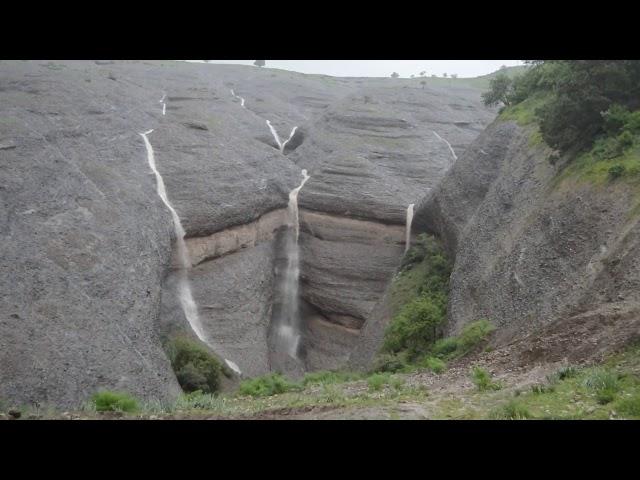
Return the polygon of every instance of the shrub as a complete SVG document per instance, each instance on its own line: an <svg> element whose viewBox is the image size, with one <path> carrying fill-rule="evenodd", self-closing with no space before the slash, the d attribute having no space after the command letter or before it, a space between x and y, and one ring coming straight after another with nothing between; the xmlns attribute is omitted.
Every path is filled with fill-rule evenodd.
<svg viewBox="0 0 640 480"><path fill-rule="evenodd" d="M384 350L390 352L397 352L407 350L412 357L423 351L436 340L437 329L444 317L443 307L440 303L425 295L421 295L403 307L400 313L389 326L385 335Z"/></svg>
<svg viewBox="0 0 640 480"><path fill-rule="evenodd" d="M459 347L462 351L463 355L467 353L484 340L485 340L488 335L496 329L487 319L482 319L475 322L470 323L463 328L459 336Z"/></svg>
<svg viewBox="0 0 640 480"><path fill-rule="evenodd" d="M471 377L473 382L476 386L479 391L498 390L501 388L501 384L498 382L493 382L490 373L484 369L476 366L472 370Z"/></svg>
<svg viewBox="0 0 640 480"><path fill-rule="evenodd" d="M457 337L448 337L439 340L435 343L431 351L434 355L438 357L445 358L452 357L459 348L459 343Z"/></svg>
<svg viewBox="0 0 640 480"><path fill-rule="evenodd" d="M624 174L625 170L625 166L620 164L616 164L608 169L608 173L609 177L610 180L614 180L620 177Z"/></svg>
<svg viewBox="0 0 640 480"><path fill-rule="evenodd" d="M552 374L547 376L547 381L552 385L560 381L577 376L579 372L578 368L569 365L562 367Z"/></svg>
<svg viewBox="0 0 640 480"><path fill-rule="evenodd" d="M213 393L217 392L220 386L220 375L223 371L223 367L216 357L203 345L197 341L184 337L176 337L170 341L168 346L169 356L175 373L179 383L183 390L188 393L198 391L205 393Z"/></svg>
<svg viewBox="0 0 640 480"><path fill-rule="evenodd" d="M429 356L421 359L420 365L427 368L438 375L444 371L446 367L446 363L440 359L436 357Z"/></svg>
<svg viewBox="0 0 640 480"><path fill-rule="evenodd" d="M532 415L529 411L526 406L514 400L511 400L506 404L493 410L489 414L489 418L493 419L510 420L520 420L532 418Z"/></svg>
<svg viewBox="0 0 640 480"><path fill-rule="evenodd" d="M604 368L595 368L584 378L584 386L589 389L595 392L598 403L603 404L609 403L615 399L615 395L620 389L620 383L617 374Z"/></svg>
<svg viewBox="0 0 640 480"><path fill-rule="evenodd" d="M415 246L411 248L402 260L402 268L408 268L416 262L421 262L421 277L417 290L417 296L403 306L386 329L383 346L383 352L392 353L407 352L410 360L427 351L436 339L438 334L438 328L446 317L446 308L448 297L448 281L450 274L451 266L440 243L433 237L421 233Z"/></svg>
<svg viewBox="0 0 640 480"><path fill-rule="evenodd" d="M390 373L375 373L369 377L367 381L369 389L369 391L377 391L381 390L383 386L389 384L391 377Z"/></svg>
<svg viewBox="0 0 640 480"><path fill-rule="evenodd" d="M485 340L488 335L496 329L487 319L482 319L465 326L458 337L450 337L439 340L434 344L431 350L432 355L442 358L455 358L466 355L470 352L478 345Z"/></svg>
<svg viewBox="0 0 640 480"><path fill-rule="evenodd" d="M615 403L615 408L618 412L624 416L629 417L640 417L640 394L637 393L632 396L622 399Z"/></svg>
<svg viewBox="0 0 640 480"><path fill-rule="evenodd" d="M133 397L126 393L110 391L102 391L92 395L92 403L95 405L96 411L112 411L132 413L138 411L139 408L137 400Z"/></svg>
<svg viewBox="0 0 640 480"><path fill-rule="evenodd" d="M371 372L386 372L393 373L405 370L408 367L407 362L406 354L402 353L396 354L381 354L377 356L371 368Z"/></svg>
<svg viewBox="0 0 640 480"><path fill-rule="evenodd" d="M270 396L287 392L293 390L299 390L300 386L297 384L288 380L279 373L273 373L264 376L246 380L241 383L239 389L239 393L242 395L257 397L261 397Z"/></svg>

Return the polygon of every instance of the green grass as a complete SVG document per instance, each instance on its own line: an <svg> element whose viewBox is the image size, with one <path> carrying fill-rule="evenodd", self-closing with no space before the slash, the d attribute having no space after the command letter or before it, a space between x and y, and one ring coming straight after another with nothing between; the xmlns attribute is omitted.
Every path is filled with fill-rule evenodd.
<svg viewBox="0 0 640 480"><path fill-rule="evenodd" d="M355 372L337 371L318 371L306 373L302 381L302 385L305 386L317 384L328 385L328 384L345 383L343 382L358 380L362 378L361 374Z"/></svg>
<svg viewBox="0 0 640 480"><path fill-rule="evenodd" d="M263 376L245 380L240 384L239 393L241 395L256 397L263 397L275 395L294 390L300 390L300 385L287 379L279 373L273 373Z"/></svg>
<svg viewBox="0 0 640 480"><path fill-rule="evenodd" d="M419 361L419 366L427 368L433 372L433 373L440 374L444 372L446 368L446 363L439 358L431 356L427 356Z"/></svg>
<svg viewBox="0 0 640 480"><path fill-rule="evenodd" d="M604 405L611 402L616 398L616 394L620 391L621 387L617 373L605 368L596 368L589 371L583 381L586 388L596 393L597 402Z"/></svg>
<svg viewBox="0 0 640 480"><path fill-rule="evenodd" d="M623 417L627 418L631 418L640 419L640 393L636 393L632 394L629 394L629 396L624 398L619 399L614 405L614 407Z"/></svg>
<svg viewBox="0 0 640 480"><path fill-rule="evenodd" d="M498 116L498 121L515 121L518 125L523 126L531 125L536 123L536 117L535 113L536 109L542 106L549 98L549 94L537 94L515 105L503 109Z"/></svg>
<svg viewBox="0 0 640 480"><path fill-rule="evenodd" d="M532 418L532 415L528 408L520 402L515 400L510 400L509 402L490 411L488 417L489 419L510 420L520 420Z"/></svg>
<svg viewBox="0 0 640 480"><path fill-rule="evenodd" d="M448 360L462 357L466 355L482 344L495 329L495 328L488 319L482 319L466 325L458 336L444 338L437 341L433 346L430 353L439 358Z"/></svg>
<svg viewBox="0 0 640 480"><path fill-rule="evenodd" d="M137 400L133 397L126 393L110 391L101 391L93 395L91 400L95 407L96 411L101 412L111 411L133 413L139 411L139 405Z"/></svg>
<svg viewBox="0 0 640 480"><path fill-rule="evenodd" d="M476 387L478 391L483 391L498 390L502 388L502 385L498 382L494 382L489 372L477 366L472 368L471 374L471 378Z"/></svg>
<svg viewBox="0 0 640 480"><path fill-rule="evenodd" d="M368 389L372 392L381 390L385 385L389 384L391 378L391 374L387 373L376 373L372 375L367 379Z"/></svg>

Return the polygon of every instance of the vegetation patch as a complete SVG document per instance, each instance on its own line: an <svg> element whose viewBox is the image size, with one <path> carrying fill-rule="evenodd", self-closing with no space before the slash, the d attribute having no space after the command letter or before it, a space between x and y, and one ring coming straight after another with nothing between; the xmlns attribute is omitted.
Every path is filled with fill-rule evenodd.
<svg viewBox="0 0 640 480"><path fill-rule="evenodd" d="M139 410L138 400L126 393L110 391L100 391L93 395L91 401L95 407L95 410L99 412L104 412L108 411L134 413Z"/></svg>
<svg viewBox="0 0 640 480"><path fill-rule="evenodd" d="M395 281L392 287L392 298L401 296L405 303L393 318L386 330L382 349L383 353L392 354L405 353L409 362L426 353L437 338L442 324L446 317L448 294L448 283L451 270L451 266L440 243L432 236L421 234L415 246L411 248L402 260L400 278Z"/></svg>
<svg viewBox="0 0 640 480"><path fill-rule="evenodd" d="M498 382L493 381L491 376L489 372L482 368L476 366L472 368L471 374L471 378L476 387L480 391L499 390L502 388L502 384Z"/></svg>
<svg viewBox="0 0 640 480"><path fill-rule="evenodd" d="M287 379L279 373L274 373L246 380L241 383L239 389L239 394L242 395L256 397L262 397L271 396L295 390L300 390L300 385Z"/></svg>
<svg viewBox="0 0 640 480"><path fill-rule="evenodd" d="M324 385L341 383L358 380L362 378L361 374L355 372L337 371L317 371L315 372L310 372L305 374L302 381L303 386L318 384Z"/></svg>
<svg viewBox="0 0 640 480"><path fill-rule="evenodd" d="M494 409L489 412L488 418L502 420L523 420L532 418L532 415L528 408L520 402L515 400L512 400L507 403L499 407Z"/></svg>
<svg viewBox="0 0 640 480"><path fill-rule="evenodd" d="M186 337L178 336L170 340L167 346L168 355L180 386L187 393L198 391L205 393L217 393L220 387L221 375L227 370L216 357L200 342Z"/></svg>

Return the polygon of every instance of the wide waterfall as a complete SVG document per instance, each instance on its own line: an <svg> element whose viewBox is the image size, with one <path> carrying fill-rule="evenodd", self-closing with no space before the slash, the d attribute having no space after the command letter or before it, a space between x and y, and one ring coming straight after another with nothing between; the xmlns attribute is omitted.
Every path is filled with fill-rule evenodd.
<svg viewBox="0 0 640 480"><path fill-rule="evenodd" d="M177 257L180 263L180 268L178 274L178 296L185 315L191 327L201 341L208 343L199 319L197 307L192 294L188 278L188 269L191 268L191 263L188 250L184 239L185 231L181 223L179 216L169 201L165 185L162 177L156 167L155 159L153 149L147 136L154 130L150 130L139 134L143 137L147 151L148 163L156 178L157 192L165 205L169 210L172 216L176 238Z"/></svg>
<svg viewBox="0 0 640 480"><path fill-rule="evenodd" d="M299 192L309 178L306 170L302 170L303 179L300 185L289 193L288 218L290 230L286 237L285 251L287 261L282 291L283 293L282 310L275 323L276 331L276 350L287 353L291 357L296 358L300 339L299 289L300 264L299 259L299 220L298 197Z"/></svg>

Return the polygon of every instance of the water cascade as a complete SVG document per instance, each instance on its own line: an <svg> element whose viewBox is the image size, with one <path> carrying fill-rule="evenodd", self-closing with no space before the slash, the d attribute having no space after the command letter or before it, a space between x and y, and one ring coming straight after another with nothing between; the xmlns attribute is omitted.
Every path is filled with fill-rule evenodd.
<svg viewBox="0 0 640 480"><path fill-rule="evenodd" d="M239 99L240 99L241 103L241 107L246 108L245 105L245 100L244 98L237 95L235 93L233 89L230 90L230 91L233 97Z"/></svg>
<svg viewBox="0 0 640 480"><path fill-rule="evenodd" d="M285 249L287 264L284 276L282 310L275 323L276 327L276 350L284 352L296 359L300 338L299 291L299 281L300 269L298 240L299 236L299 220L298 197L299 192L310 177L306 170L302 170L303 179L300 185L289 193L288 216L290 231L287 235Z"/></svg>
<svg viewBox="0 0 640 480"><path fill-rule="evenodd" d="M178 295L184 313L191 327L201 341L208 344L198 314L197 306L193 298L187 274L191 264L187 247L184 240L185 232L178 215L168 199L166 188L162 177L156 167L155 159L153 149L149 141L148 136L154 130L150 130L139 134L143 137L147 151L148 163L156 178L157 192L165 205L169 210L173 220L176 239L177 256L180 263L180 268L178 274Z"/></svg>
<svg viewBox="0 0 640 480"><path fill-rule="evenodd" d="M281 152L283 149L283 145L279 137L277 132L269 120L265 120Z"/></svg>
<svg viewBox="0 0 640 480"><path fill-rule="evenodd" d="M283 143L280 138L277 132L269 120L265 120L281 152L284 152L284 149L286 145L293 137L298 127L294 126L292 130L288 139Z"/></svg>
<svg viewBox="0 0 640 480"><path fill-rule="evenodd" d="M406 218L406 227L405 254L410 247L411 231L411 227L413 218L414 208L414 204L409 204L407 209Z"/></svg>
<svg viewBox="0 0 640 480"><path fill-rule="evenodd" d="M166 104L164 101L166 97L166 92L161 99L160 98L159 103L162 103L162 108L163 106L162 112L163 116L165 115L166 111Z"/></svg>
<svg viewBox="0 0 640 480"><path fill-rule="evenodd" d="M455 161L456 159L457 161L457 155L456 155L454 150L449 142L434 131L432 131L437 138L442 141L445 142L449 149Z"/></svg>

